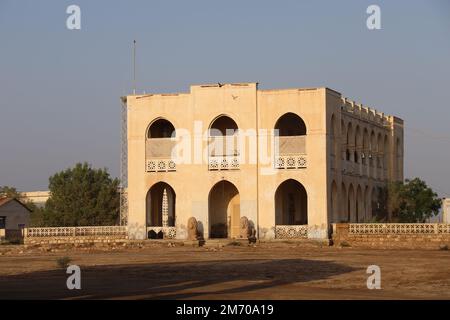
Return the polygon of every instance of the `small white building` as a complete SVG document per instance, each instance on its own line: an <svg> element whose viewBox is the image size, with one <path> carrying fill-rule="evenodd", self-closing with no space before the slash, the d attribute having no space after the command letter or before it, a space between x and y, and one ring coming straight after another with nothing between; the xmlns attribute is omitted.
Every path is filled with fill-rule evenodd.
<svg viewBox="0 0 450 320"><path fill-rule="evenodd" d="M20 201L14 198L3 197L5 198L0 198L0 238L8 238L8 234L15 238L20 232L21 234L21 230L29 225L30 216L31 210L25 205Z"/></svg>
<svg viewBox="0 0 450 320"><path fill-rule="evenodd" d="M41 208L45 206L46 201L49 199L50 195L50 191L32 191L30 192L21 192L19 195L19 200L25 203L29 202L29 201L33 202L36 206Z"/></svg>

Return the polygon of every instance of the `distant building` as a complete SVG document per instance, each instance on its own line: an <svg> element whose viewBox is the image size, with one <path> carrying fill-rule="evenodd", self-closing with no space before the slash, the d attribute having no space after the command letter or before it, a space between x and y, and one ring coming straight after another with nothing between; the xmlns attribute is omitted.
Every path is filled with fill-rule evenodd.
<svg viewBox="0 0 450 320"><path fill-rule="evenodd" d="M450 223L450 198L446 198L444 199L443 200L443 223Z"/></svg>
<svg viewBox="0 0 450 320"><path fill-rule="evenodd" d="M20 201L14 198L3 197L5 198L0 198L0 239L3 238L15 237L21 234L21 230L26 227L27 227L29 223L31 210L25 205Z"/></svg>
<svg viewBox="0 0 450 320"><path fill-rule="evenodd" d="M21 192L20 195L19 199L24 203L26 203L30 201L34 203L35 205L39 207L43 207L50 196L50 191L33 191L31 192Z"/></svg>

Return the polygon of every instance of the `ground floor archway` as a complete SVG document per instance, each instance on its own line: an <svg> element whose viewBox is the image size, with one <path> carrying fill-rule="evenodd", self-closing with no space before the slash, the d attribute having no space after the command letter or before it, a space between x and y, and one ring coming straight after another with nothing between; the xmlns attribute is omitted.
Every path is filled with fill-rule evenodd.
<svg viewBox="0 0 450 320"><path fill-rule="evenodd" d="M173 188L168 184L164 182L158 182L151 187L146 196L146 223L148 227L171 227L175 226L175 209L176 195ZM162 231L158 234L154 232L150 231L147 238L163 238L163 234Z"/></svg>
<svg viewBox="0 0 450 320"><path fill-rule="evenodd" d="M307 200L307 192L303 185L299 182L293 179L289 179L280 184L275 193L275 225L305 225L308 223Z"/></svg>
<svg viewBox="0 0 450 320"><path fill-rule="evenodd" d="M239 237L240 207L240 197L239 192L235 185L228 181L224 180L214 185L210 192L208 202L209 238L235 238Z"/></svg>

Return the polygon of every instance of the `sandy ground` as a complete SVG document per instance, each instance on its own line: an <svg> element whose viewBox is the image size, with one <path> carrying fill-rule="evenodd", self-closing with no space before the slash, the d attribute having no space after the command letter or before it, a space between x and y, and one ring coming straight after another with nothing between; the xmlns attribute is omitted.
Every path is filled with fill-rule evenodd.
<svg viewBox="0 0 450 320"><path fill-rule="evenodd" d="M450 251L428 250L366 250L353 248L319 247L303 247L297 244L260 244L256 246L229 246L221 248L156 246L147 248L130 248L110 252L98 251L83 252L77 249L64 252L29 253L25 252L0 256L0 298L5 299L194 299L450 299ZM81 290L68 290L66 286L67 270L58 268L56 260L63 256L69 256L74 264L81 266ZM367 266L376 264L381 268L381 290L368 290L366 284L368 276L366 272Z"/></svg>

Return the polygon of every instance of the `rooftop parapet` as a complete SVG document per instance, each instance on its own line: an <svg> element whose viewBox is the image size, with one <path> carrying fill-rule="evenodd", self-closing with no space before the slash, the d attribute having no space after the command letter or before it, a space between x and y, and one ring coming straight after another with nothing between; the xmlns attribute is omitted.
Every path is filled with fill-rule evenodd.
<svg viewBox="0 0 450 320"><path fill-rule="evenodd" d="M389 125L391 122L391 116L386 115L386 114L375 109L355 102L347 98L343 97L342 100L343 105L342 106L342 111L352 114L356 117L364 120L377 123L381 125ZM397 117L392 117L393 119Z"/></svg>

